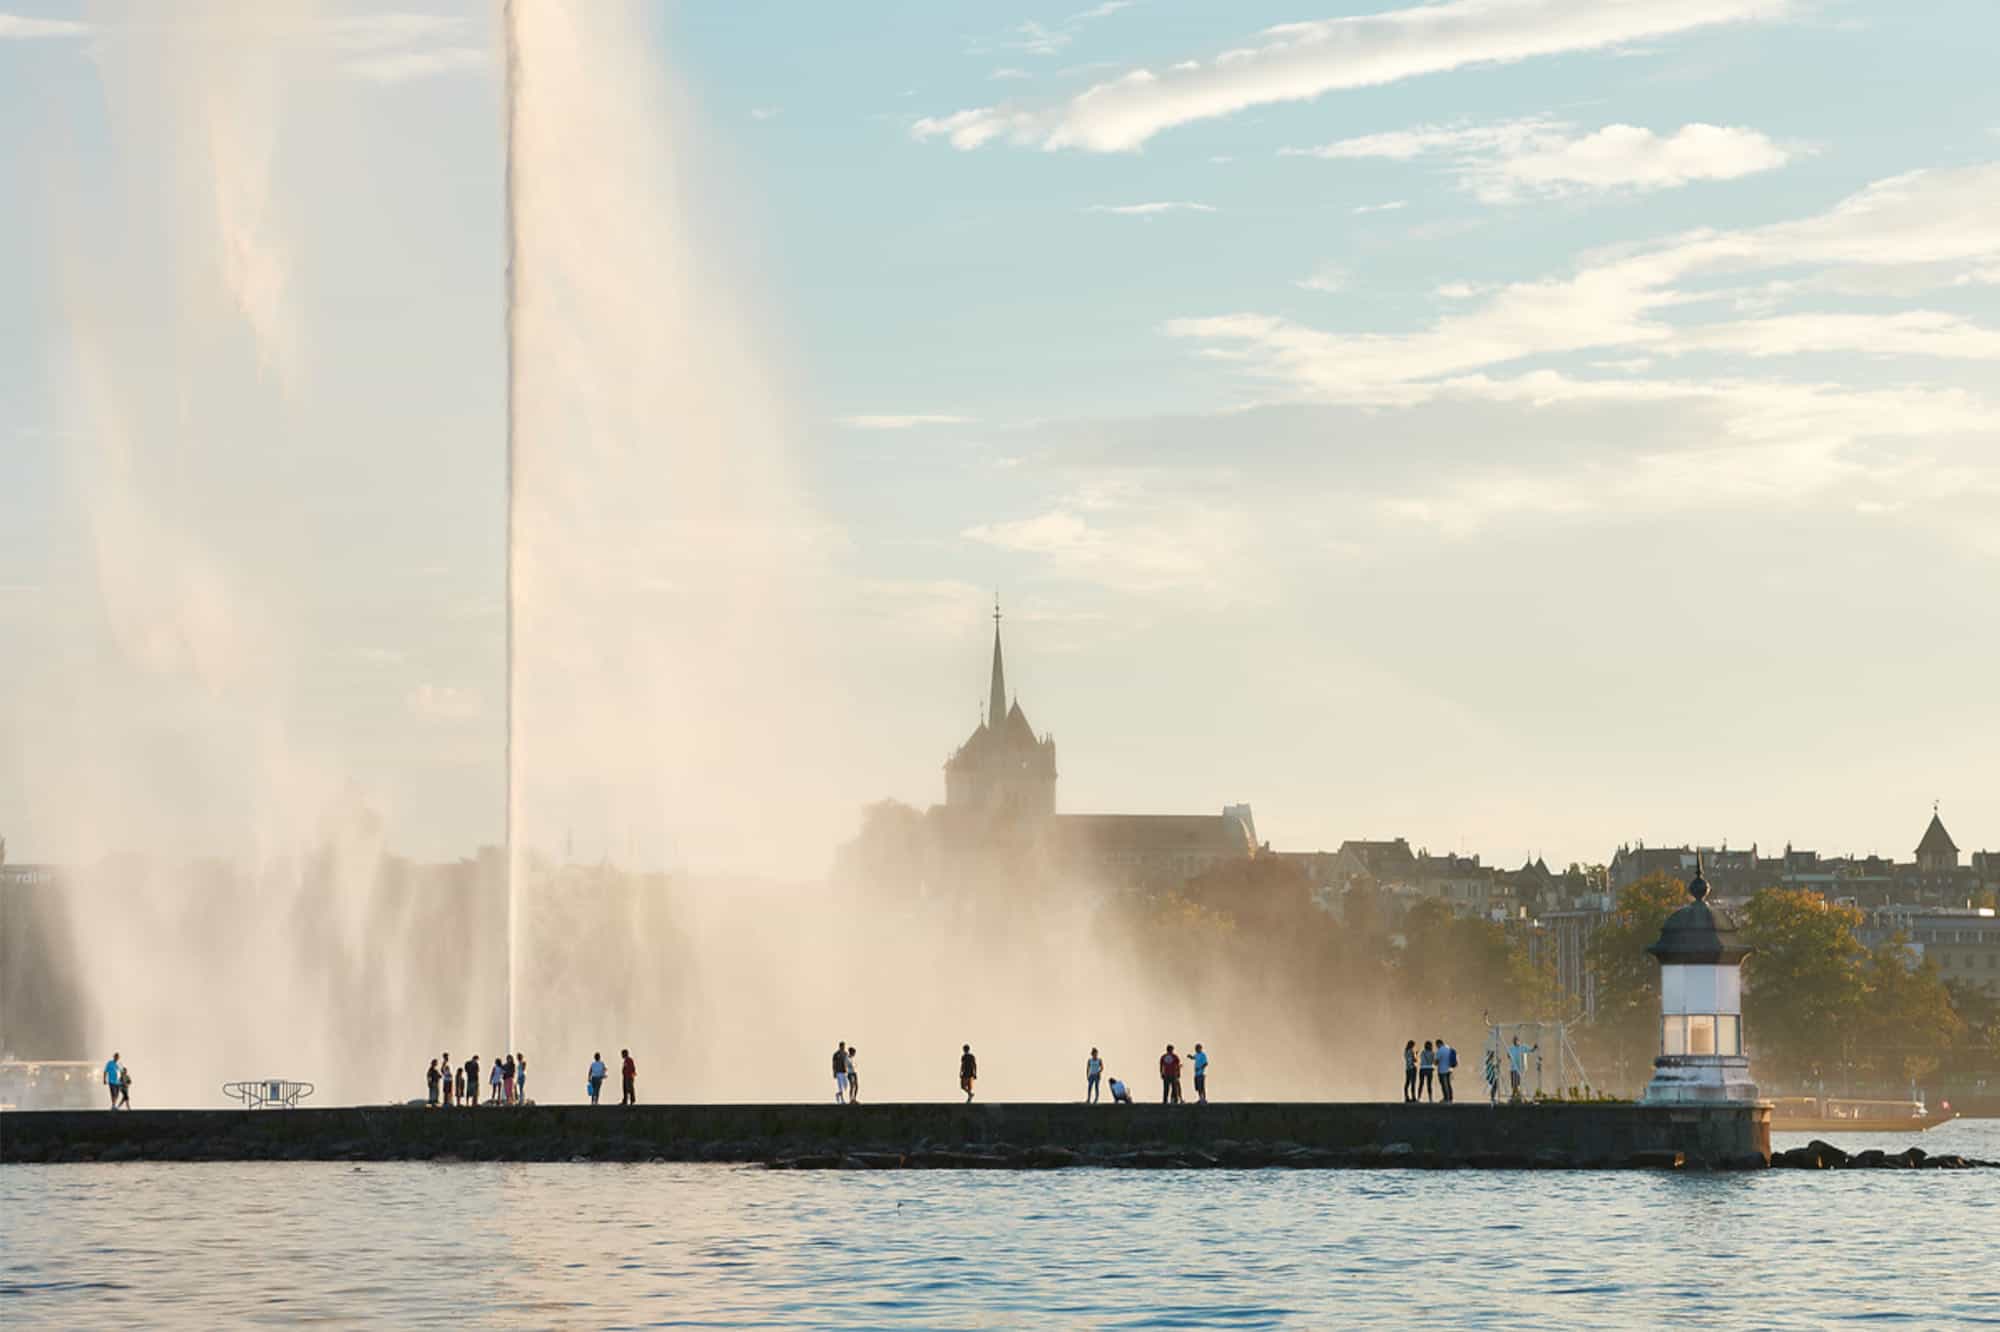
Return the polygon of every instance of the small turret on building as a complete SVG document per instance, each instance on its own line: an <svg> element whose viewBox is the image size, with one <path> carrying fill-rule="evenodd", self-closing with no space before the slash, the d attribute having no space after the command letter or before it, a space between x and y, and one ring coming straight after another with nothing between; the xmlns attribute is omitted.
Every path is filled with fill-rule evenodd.
<svg viewBox="0 0 2000 1332"><path fill-rule="evenodd" d="M995 623L988 705L985 719L945 764L946 807L954 813L1016 819L1026 816L1046 816L1054 814L1057 772L1054 740L1036 736L1017 700L1008 705L1000 630L1001 613L996 601L993 616Z"/></svg>
<svg viewBox="0 0 2000 1332"><path fill-rule="evenodd" d="M1933 817L1915 851L1915 859L1920 872L1926 874L1944 874L1954 872L1959 866L1959 850L1942 824L1940 816L1934 808Z"/></svg>

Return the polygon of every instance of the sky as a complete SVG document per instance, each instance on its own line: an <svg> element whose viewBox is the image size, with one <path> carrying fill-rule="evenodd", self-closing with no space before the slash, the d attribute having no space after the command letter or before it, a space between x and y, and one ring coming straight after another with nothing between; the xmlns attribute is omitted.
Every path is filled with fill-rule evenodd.
<svg viewBox="0 0 2000 1332"><path fill-rule="evenodd" d="M1449 0L1445 3L775 3L647 6L647 56L673 84L672 124L599 124L605 136L690 142L700 172L674 227L726 284L776 400L809 579L807 642L772 685L826 713L781 795L726 776L776 836L707 845L697 828L566 827L571 853L810 873L870 799L941 800L941 761L978 721L998 594L1011 689L1060 753L1062 810L1204 813L1244 801L1280 850L1391 836L1499 861L1600 862L1634 839L1909 855L1936 800L1961 847L2000 846L2000 411L2000 92L1987 72L2000 14L1983 2L1903 6L1832 0ZM391 844L426 859L458 856L501 832L504 452L500 72L489 6L159 6L0 4L0 657L0 825L13 859L58 858L130 838L214 848L239 837L231 791L270 779L270 752L312 753L308 804L349 786L391 813ZM246 14L277 25L310 76L272 77L214 35ZM154 823L125 812L165 788L216 793Z"/></svg>

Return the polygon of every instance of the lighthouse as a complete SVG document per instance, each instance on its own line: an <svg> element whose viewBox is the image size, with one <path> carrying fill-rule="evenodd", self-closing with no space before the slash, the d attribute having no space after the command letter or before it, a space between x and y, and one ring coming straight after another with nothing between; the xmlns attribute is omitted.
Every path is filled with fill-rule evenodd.
<svg viewBox="0 0 2000 1332"><path fill-rule="evenodd" d="M1687 887L1691 901L1667 918L1658 940L1646 950L1659 961L1661 970L1661 1039L1654 1074L1641 1099L1646 1105L1758 1101L1744 1049L1741 1010L1741 963L1751 950L1740 942L1733 919L1706 902L1709 891L1698 856L1695 876Z"/></svg>

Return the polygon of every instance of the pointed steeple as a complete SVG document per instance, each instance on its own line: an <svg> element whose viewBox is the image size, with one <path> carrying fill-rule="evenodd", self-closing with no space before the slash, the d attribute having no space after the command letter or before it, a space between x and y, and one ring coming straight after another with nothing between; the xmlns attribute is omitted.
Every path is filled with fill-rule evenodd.
<svg viewBox="0 0 2000 1332"><path fill-rule="evenodd" d="M1005 686L1003 661L999 627L1002 616L996 594L993 616L995 627L991 673L990 697L988 709L988 725L997 728L1007 713L1007 696Z"/></svg>

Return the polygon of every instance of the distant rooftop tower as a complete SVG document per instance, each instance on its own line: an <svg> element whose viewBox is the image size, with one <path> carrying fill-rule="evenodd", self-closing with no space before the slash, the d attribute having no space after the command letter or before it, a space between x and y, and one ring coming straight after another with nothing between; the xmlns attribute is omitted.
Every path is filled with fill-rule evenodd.
<svg viewBox="0 0 2000 1332"><path fill-rule="evenodd" d="M1915 851L1916 862L1920 871L1927 874L1948 873L1958 868L1959 851L1942 824L1935 802L1933 817Z"/></svg>
<svg viewBox="0 0 2000 1332"><path fill-rule="evenodd" d="M1008 712L1000 631L1001 612L997 593L992 617L995 624L991 670L990 695L987 714L988 726L998 727Z"/></svg>

